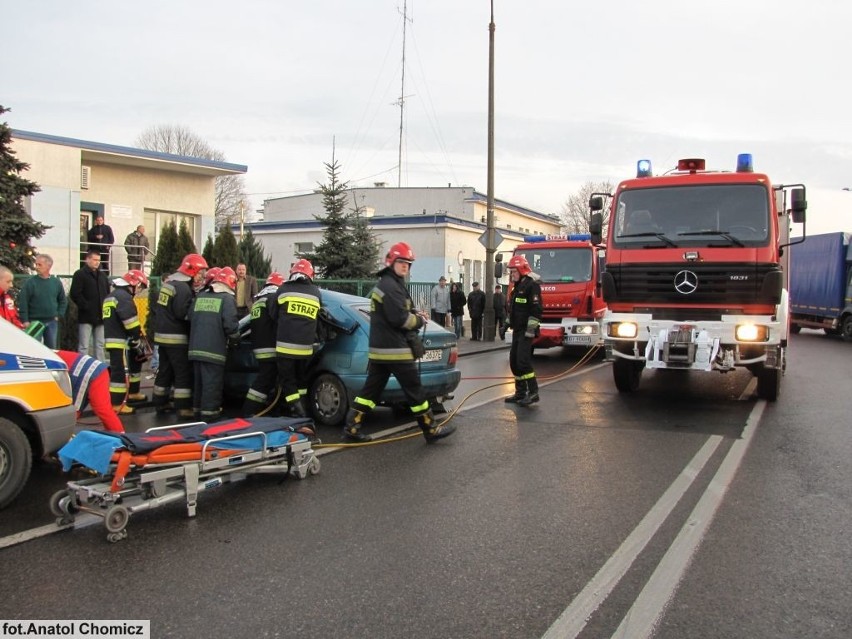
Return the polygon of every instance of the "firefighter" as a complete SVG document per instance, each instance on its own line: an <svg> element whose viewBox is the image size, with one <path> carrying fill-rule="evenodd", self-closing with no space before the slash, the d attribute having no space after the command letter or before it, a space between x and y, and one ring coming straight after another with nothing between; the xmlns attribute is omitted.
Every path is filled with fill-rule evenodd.
<svg viewBox="0 0 852 639"><path fill-rule="evenodd" d="M277 320L277 334L275 346L279 385L285 403L282 412L290 417L305 417L306 412L301 400L307 395L306 373L308 364L314 352L314 344L317 333L317 324L321 303L321 296L319 288L313 284L314 270L312 265L307 259L298 259L290 269L288 280L278 288L276 308L274 312Z"/></svg>
<svg viewBox="0 0 852 639"><path fill-rule="evenodd" d="M192 418L193 369L188 358L190 325L188 319L188 313L195 296L195 288L204 278L207 262L201 255L191 253L184 257L177 271L167 277L159 292L155 310L154 322L155 342L158 348L160 358L153 389L153 402L158 414L174 408L180 418ZM173 389L174 405L168 402Z"/></svg>
<svg viewBox="0 0 852 639"><path fill-rule="evenodd" d="M113 290L103 303L103 313L105 349L109 356L110 374L110 383L109 388L112 407L120 415L133 414L136 410L127 403L146 401L147 397L140 392L142 359L137 356L142 350L142 338L140 321L134 299L135 293L148 286L148 277L141 271L135 269L129 271L121 277L113 280Z"/></svg>
<svg viewBox="0 0 852 639"><path fill-rule="evenodd" d="M533 339L538 333L542 315L541 290L537 275L533 273L527 260L523 255L515 255L508 262L509 277L513 285L510 297L507 322L512 331L512 342L510 352L510 367L515 379L515 393L503 400L507 403L516 403L520 406L527 406L539 401L538 385L532 363Z"/></svg>
<svg viewBox="0 0 852 639"><path fill-rule="evenodd" d="M429 319L428 313L416 313L405 282L415 257L411 248L405 241L392 245L386 256L385 266L379 273L379 279L371 294L370 330L367 379L348 414L343 437L357 441L367 441L369 437L360 431L366 414L374 408L392 373L396 377L408 401L411 410L428 442L448 436L455 430L455 426L448 424L437 424L424 393L415 360L423 355L422 348L417 332Z"/></svg>
<svg viewBox="0 0 852 639"><path fill-rule="evenodd" d="M220 415L227 349L239 344L238 316L235 300L236 274L231 267L223 267L209 285L209 290L203 290L198 294L190 308L189 317L191 327L188 356L193 365L194 390L193 397L194 410L204 421L212 421Z"/></svg>
<svg viewBox="0 0 852 639"><path fill-rule="evenodd" d="M270 394L277 388L278 372L276 357L276 347L277 327L276 318L278 290L285 280L283 274L274 271L267 279L265 287L258 292L251 307L251 341L258 368L258 372L247 394L243 408L243 415L254 416L261 412L270 401Z"/></svg>

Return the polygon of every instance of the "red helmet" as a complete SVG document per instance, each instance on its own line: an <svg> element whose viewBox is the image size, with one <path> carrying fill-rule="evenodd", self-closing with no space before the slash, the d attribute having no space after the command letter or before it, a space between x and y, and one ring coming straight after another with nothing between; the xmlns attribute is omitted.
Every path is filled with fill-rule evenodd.
<svg viewBox="0 0 852 639"><path fill-rule="evenodd" d="M222 270L218 267L211 267L206 272L204 283L205 286L209 285L219 273Z"/></svg>
<svg viewBox="0 0 852 639"><path fill-rule="evenodd" d="M220 271L213 277L213 282L222 283L228 286L231 290L235 290L236 286L236 280L237 280L235 271L230 267L227 266L220 269Z"/></svg>
<svg viewBox="0 0 852 639"><path fill-rule="evenodd" d="M296 274L302 274L311 279L314 277L314 269L310 261L303 259L299 259L292 266L289 273L291 277Z"/></svg>
<svg viewBox="0 0 852 639"><path fill-rule="evenodd" d="M400 242L393 245L388 252L385 261L386 266L392 266L397 260L401 260L411 264L415 259L414 252L408 243Z"/></svg>
<svg viewBox="0 0 852 639"><path fill-rule="evenodd" d="M195 253L191 253L184 257L181 264L178 269L179 272L190 277L194 277L203 269L207 269L208 265L204 257Z"/></svg>
<svg viewBox="0 0 852 639"><path fill-rule="evenodd" d="M508 262L507 268L519 270L518 271L521 276L526 275L531 272L530 266L525 256L521 255L513 255Z"/></svg>
<svg viewBox="0 0 852 639"><path fill-rule="evenodd" d="M135 287L140 285L147 288L149 284L148 277L140 270L136 269L132 269L122 276L122 278L129 286L133 286Z"/></svg>
<svg viewBox="0 0 852 639"><path fill-rule="evenodd" d="M266 280L266 284L269 285L281 286L285 280L284 275L276 271L270 273L270 274Z"/></svg>

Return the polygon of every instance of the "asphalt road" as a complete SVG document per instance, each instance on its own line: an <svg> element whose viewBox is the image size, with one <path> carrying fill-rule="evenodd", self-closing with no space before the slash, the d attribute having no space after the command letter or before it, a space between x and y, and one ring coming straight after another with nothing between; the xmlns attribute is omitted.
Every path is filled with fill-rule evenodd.
<svg viewBox="0 0 852 639"><path fill-rule="evenodd" d="M132 516L127 540L109 545L100 524L64 531L1 549L0 619L150 619L153 637L707 637L852 637L852 541L852 503L849 380L852 376L852 345L807 330L794 338L780 400L772 405L755 399L750 374L645 374L639 393L625 396L615 391L609 366L597 360L572 375L545 382L541 403L527 410L495 401L507 391L499 386L473 395L454 419L460 430L452 437L430 446L418 438L322 455L322 472L301 482L264 475L202 494L195 519L178 504ZM505 381L506 352L462 357L463 380L455 404L477 388ZM564 373L575 361L550 351L535 357L540 378ZM390 411L376 412L369 428L380 431L396 424ZM63 479L41 471L34 483L55 484ZM28 516L16 506L2 513L3 520ZM28 485L28 503L38 501Z"/></svg>

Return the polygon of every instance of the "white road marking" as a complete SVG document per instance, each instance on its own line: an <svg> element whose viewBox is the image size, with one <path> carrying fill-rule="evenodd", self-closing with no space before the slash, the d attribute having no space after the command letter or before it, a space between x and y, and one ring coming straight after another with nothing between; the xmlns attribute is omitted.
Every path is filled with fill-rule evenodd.
<svg viewBox="0 0 852 639"><path fill-rule="evenodd" d="M573 638L579 635L594 612L609 595L672 511L724 439L718 435L711 435L670 486L627 538L592 579L544 634L545 639L560 639Z"/></svg>
<svg viewBox="0 0 852 639"><path fill-rule="evenodd" d="M759 400L749 416L741 438L735 440L724 460L676 538L612 637L635 639L642 637L650 637L675 593L690 563L702 541L749 447L766 406L766 400Z"/></svg>

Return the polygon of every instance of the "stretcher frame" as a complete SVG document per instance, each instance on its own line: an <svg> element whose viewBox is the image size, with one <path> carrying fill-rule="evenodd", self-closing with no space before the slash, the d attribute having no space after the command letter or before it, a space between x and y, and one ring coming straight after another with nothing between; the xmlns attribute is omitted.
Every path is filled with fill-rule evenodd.
<svg viewBox="0 0 852 639"><path fill-rule="evenodd" d="M109 542L114 543L127 537L127 525L131 515L181 500L185 501L188 517L195 517L198 494L231 482L239 481L252 474L283 474L301 480L320 471L321 464L308 438L279 445L269 445L266 432L254 431L204 440L200 459L167 463L149 463L141 467L131 467L119 482L114 477L118 464L114 455L108 474L88 479L69 481L66 488L55 493L50 500L51 511L57 517L56 524L65 527L74 523L76 515L81 512L89 513L103 518ZM261 445L259 450L228 450L216 449L217 444L244 439L259 438ZM149 428L145 433L204 425L204 421Z"/></svg>

